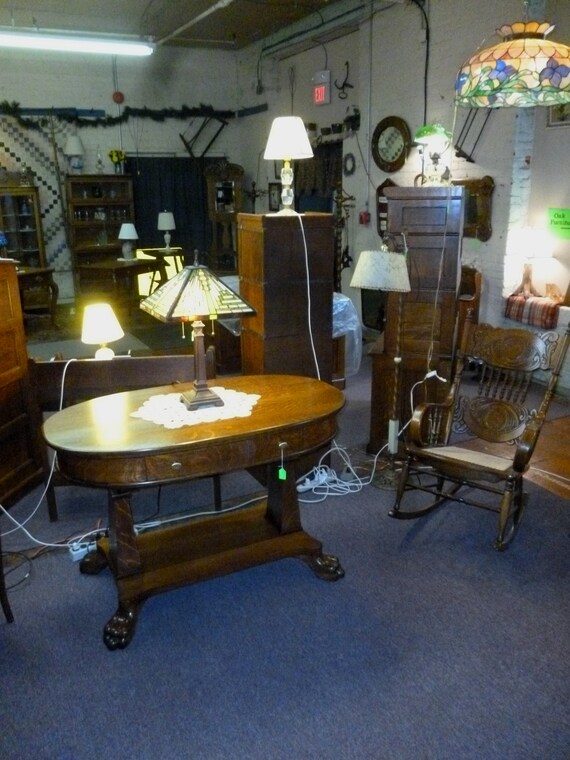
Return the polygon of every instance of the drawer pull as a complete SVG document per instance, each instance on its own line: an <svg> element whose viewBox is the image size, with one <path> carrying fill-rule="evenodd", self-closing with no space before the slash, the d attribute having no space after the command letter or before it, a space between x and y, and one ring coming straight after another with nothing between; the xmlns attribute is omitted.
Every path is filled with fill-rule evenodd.
<svg viewBox="0 0 570 760"><path fill-rule="evenodd" d="M182 467L182 463L180 462L173 462L171 465L171 469L176 470L180 470Z"/></svg>

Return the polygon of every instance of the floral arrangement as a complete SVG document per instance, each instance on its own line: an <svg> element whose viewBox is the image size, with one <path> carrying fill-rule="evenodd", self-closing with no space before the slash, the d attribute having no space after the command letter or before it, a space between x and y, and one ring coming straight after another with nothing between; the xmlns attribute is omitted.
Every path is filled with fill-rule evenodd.
<svg viewBox="0 0 570 760"><path fill-rule="evenodd" d="M110 159L114 165L121 164L125 161L126 157L126 153L119 149L112 149L107 153Z"/></svg>

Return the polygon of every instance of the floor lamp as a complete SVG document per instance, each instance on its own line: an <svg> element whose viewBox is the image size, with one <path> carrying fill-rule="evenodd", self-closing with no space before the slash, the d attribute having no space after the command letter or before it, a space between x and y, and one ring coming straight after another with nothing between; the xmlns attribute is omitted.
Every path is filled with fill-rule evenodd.
<svg viewBox="0 0 570 760"><path fill-rule="evenodd" d="M397 338L396 351L394 358L394 378L391 411L388 434L388 446L390 454L395 455L398 450L399 420L398 405L401 358L401 323L404 295L411 290L407 264L406 250L402 253L393 252L384 244L377 250L361 251L350 285L355 288L398 292L398 301L396 334Z"/></svg>

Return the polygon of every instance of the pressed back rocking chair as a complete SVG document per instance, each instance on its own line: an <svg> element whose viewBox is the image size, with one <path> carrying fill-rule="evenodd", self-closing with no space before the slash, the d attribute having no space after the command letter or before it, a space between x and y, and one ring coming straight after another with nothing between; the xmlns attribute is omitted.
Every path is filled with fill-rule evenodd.
<svg viewBox="0 0 570 760"><path fill-rule="evenodd" d="M523 477L528 468L558 380L570 340L570 327L562 338L552 331L536 334L524 329L503 329L486 324L476 325L468 318L449 393L443 403L422 403L414 410L405 447L405 458L399 479L395 501L389 516L402 519L416 518L429 513L447 500L464 503L498 512L498 531L494 546L498 550L504 550L514 537L522 517L527 496L523 488ZM544 388L531 382L538 370L549 372L549 379L536 408L530 408L527 391ZM403 509L404 497L414 489L432 495L427 506ZM456 433L466 433L472 439L453 445L449 442ZM496 495L484 500L473 489Z"/></svg>

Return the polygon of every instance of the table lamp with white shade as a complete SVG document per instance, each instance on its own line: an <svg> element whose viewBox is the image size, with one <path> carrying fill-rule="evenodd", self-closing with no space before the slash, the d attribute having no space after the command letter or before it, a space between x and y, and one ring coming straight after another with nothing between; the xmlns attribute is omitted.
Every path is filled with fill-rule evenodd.
<svg viewBox="0 0 570 760"><path fill-rule="evenodd" d="M122 223L119 233L118 239L123 241L122 252L123 259L129 259L133 258L133 241L138 240L138 234L133 223Z"/></svg>
<svg viewBox="0 0 570 760"><path fill-rule="evenodd" d="M112 359L114 356L114 351L107 344L118 340L124 336L124 332L111 306L106 303L93 303L85 306L82 327L81 341L86 344L100 345L100 347L95 354L95 359Z"/></svg>
<svg viewBox="0 0 570 760"><path fill-rule="evenodd" d="M313 157L313 152L304 123L300 117L292 116L274 118L264 153L264 158L270 160L283 160L281 175L282 190L281 197L283 207L279 214L294 214L293 203L294 199L293 184L293 170L290 163L294 159L304 159Z"/></svg>
<svg viewBox="0 0 570 760"><path fill-rule="evenodd" d="M176 229L176 227L173 212L164 211L159 213L157 229L164 232L165 249L170 249L171 231Z"/></svg>
<svg viewBox="0 0 570 760"><path fill-rule="evenodd" d="M80 138L77 134L70 134L67 138L63 151L68 160L69 170L71 174L79 174L83 168L84 147Z"/></svg>
<svg viewBox="0 0 570 760"><path fill-rule="evenodd" d="M350 284L353 287L362 289L379 290L398 293L398 305L396 333L397 337L396 354L394 358L394 379L391 417L389 421L388 443L390 454L396 454L398 449L399 422L398 407L400 367L402 358L400 354L401 332L401 320L403 304L403 294L411 290L406 254L390 251L384 243L379 250L368 250L361 252Z"/></svg>

